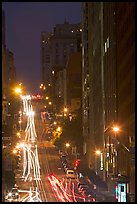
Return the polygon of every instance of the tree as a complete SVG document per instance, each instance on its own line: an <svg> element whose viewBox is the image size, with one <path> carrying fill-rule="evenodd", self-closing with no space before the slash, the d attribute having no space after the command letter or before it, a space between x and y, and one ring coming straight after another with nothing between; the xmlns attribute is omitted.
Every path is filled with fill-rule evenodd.
<svg viewBox="0 0 137 204"><path fill-rule="evenodd" d="M69 118L67 118L65 119L64 124L62 129L62 133L60 138L57 139L55 143L61 146L62 144L62 147L64 143L69 142L71 143L71 146L75 146L77 147L77 151L81 153L83 148L83 144L82 127L82 123L81 112L79 111L76 118L71 120L70 122Z"/></svg>

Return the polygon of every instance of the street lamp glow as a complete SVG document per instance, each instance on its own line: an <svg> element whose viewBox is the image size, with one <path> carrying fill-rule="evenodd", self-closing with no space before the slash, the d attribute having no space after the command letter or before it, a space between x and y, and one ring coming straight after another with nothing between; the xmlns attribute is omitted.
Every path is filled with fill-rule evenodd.
<svg viewBox="0 0 137 204"><path fill-rule="evenodd" d="M16 149L19 149L20 147L20 145L18 143L16 146Z"/></svg>
<svg viewBox="0 0 137 204"><path fill-rule="evenodd" d="M11 191L10 193L9 191L8 196L11 197L12 195Z"/></svg>
<svg viewBox="0 0 137 204"><path fill-rule="evenodd" d="M57 130L59 133L61 131L61 127L58 127Z"/></svg>
<svg viewBox="0 0 137 204"><path fill-rule="evenodd" d="M68 108L65 107L64 110L64 112L68 112Z"/></svg>
<svg viewBox="0 0 137 204"><path fill-rule="evenodd" d="M49 106L50 105L53 103L49 102Z"/></svg>
<svg viewBox="0 0 137 204"><path fill-rule="evenodd" d="M114 128L113 126L113 130L116 132L120 131L119 130L119 127L115 126Z"/></svg>
<svg viewBox="0 0 137 204"><path fill-rule="evenodd" d="M57 123L55 120L53 124L56 125Z"/></svg>
<svg viewBox="0 0 137 204"><path fill-rule="evenodd" d="M20 94L22 93L22 91L20 87L16 87L18 88L15 88L15 93Z"/></svg>
<svg viewBox="0 0 137 204"><path fill-rule="evenodd" d="M20 136L20 132L17 132L16 135L19 136Z"/></svg>
<svg viewBox="0 0 137 204"><path fill-rule="evenodd" d="M70 144L68 143L66 143L66 147L70 147Z"/></svg>
<svg viewBox="0 0 137 204"><path fill-rule="evenodd" d="M50 98L47 96L46 99L47 100Z"/></svg>
<svg viewBox="0 0 137 204"><path fill-rule="evenodd" d="M98 155L102 154L101 153L101 151L100 150L96 150L95 154L96 153Z"/></svg>
<svg viewBox="0 0 137 204"><path fill-rule="evenodd" d="M17 150L13 150L13 153L16 154L17 152Z"/></svg>

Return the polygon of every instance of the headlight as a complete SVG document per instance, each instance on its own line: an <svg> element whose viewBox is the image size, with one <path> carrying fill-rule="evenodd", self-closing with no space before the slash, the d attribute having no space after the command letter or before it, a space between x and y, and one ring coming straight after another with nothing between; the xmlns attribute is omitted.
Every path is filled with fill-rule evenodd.
<svg viewBox="0 0 137 204"><path fill-rule="evenodd" d="M10 191L8 194L9 197L13 195L12 194Z"/></svg>

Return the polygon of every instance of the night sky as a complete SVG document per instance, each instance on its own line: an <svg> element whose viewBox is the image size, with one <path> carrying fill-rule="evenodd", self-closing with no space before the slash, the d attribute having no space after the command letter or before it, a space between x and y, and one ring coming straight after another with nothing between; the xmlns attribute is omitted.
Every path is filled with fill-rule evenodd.
<svg viewBox="0 0 137 204"><path fill-rule="evenodd" d="M10 49L14 54L15 64L17 76L17 81L22 82L25 87L32 93L38 93L39 89L39 86L41 82L41 75L40 52L40 35L42 31L52 31L56 24L63 24L65 20L71 23L77 23L81 22L81 15L82 17L81 8L81 2L20 2L3 2L2 7L5 12L6 30L6 47Z"/></svg>

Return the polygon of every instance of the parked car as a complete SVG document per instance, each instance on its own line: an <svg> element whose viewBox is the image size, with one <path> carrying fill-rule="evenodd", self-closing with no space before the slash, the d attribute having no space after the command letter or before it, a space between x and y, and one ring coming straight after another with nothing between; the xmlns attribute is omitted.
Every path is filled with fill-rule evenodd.
<svg viewBox="0 0 137 204"><path fill-rule="evenodd" d="M86 198L86 202L96 202L96 198L91 195L88 195Z"/></svg>
<svg viewBox="0 0 137 204"><path fill-rule="evenodd" d="M82 185L87 185L84 183L77 183L77 188L78 188Z"/></svg>
<svg viewBox="0 0 137 204"><path fill-rule="evenodd" d="M66 155L62 155L60 156L61 160L65 160L66 159Z"/></svg>
<svg viewBox="0 0 137 204"><path fill-rule="evenodd" d="M87 185L79 185L81 186L77 189L81 192L89 188Z"/></svg>

